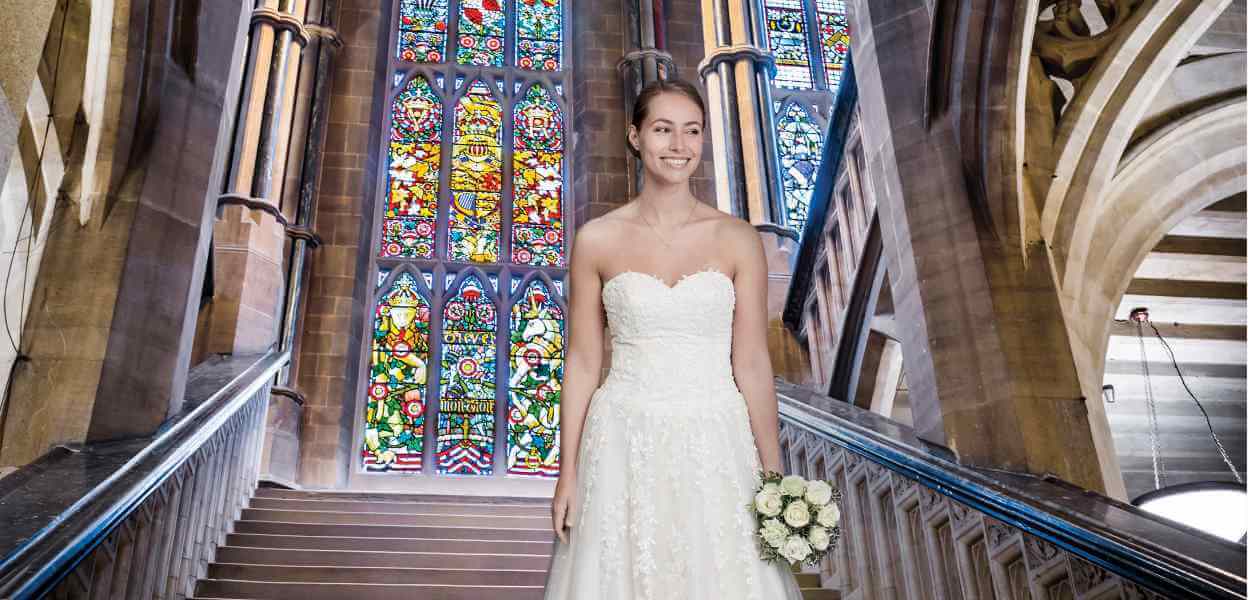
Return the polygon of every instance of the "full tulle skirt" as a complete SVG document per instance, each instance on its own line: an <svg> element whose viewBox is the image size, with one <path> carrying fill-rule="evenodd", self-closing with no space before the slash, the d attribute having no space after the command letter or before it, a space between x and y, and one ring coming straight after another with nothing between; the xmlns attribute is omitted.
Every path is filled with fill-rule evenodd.
<svg viewBox="0 0 1248 600"><path fill-rule="evenodd" d="M735 385L729 384L697 394L644 394L630 386L606 384L593 393L578 454L576 501L567 543L556 540L545 591L546 600L800 600L800 589L788 565L762 561L755 536L756 524L748 505L759 483L759 461L744 399Z"/></svg>

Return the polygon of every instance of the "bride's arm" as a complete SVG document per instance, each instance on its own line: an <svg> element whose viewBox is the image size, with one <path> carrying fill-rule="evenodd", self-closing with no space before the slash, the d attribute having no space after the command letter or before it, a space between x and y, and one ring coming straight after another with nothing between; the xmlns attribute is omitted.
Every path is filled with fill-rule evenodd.
<svg viewBox="0 0 1248 600"><path fill-rule="evenodd" d="M724 238L732 240L731 249L737 265L734 283L737 297L734 314L732 350L732 367L737 386L746 400L752 429L763 470L780 472L782 468L779 443L778 406L768 345L768 314L767 310L768 278L766 259L761 237L753 226L744 220L734 218L730 222L735 234Z"/></svg>
<svg viewBox="0 0 1248 600"><path fill-rule="evenodd" d="M594 256L596 224L591 221L582 225L575 236L570 257L568 289L568 313L560 423L561 432L560 471L575 476L583 426L590 398L600 381L603 360L605 320L601 297L602 282L598 273Z"/></svg>

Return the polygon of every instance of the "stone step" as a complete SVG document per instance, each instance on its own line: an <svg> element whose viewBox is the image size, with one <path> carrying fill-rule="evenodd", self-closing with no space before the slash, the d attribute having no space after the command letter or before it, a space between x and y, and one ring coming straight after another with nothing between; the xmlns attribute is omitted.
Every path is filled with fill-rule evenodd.
<svg viewBox="0 0 1248 600"><path fill-rule="evenodd" d="M474 553L449 551L439 544L429 544L430 551L414 552L395 551L388 543L385 550L377 550L374 542L372 551L353 551L318 549L292 549L225 546L218 549L215 561L222 563L261 565L364 567L383 568L430 568L548 570L551 558L549 553L536 554ZM487 548L491 550L500 542L490 542Z"/></svg>
<svg viewBox="0 0 1248 600"><path fill-rule="evenodd" d="M552 499L545 497L475 496L443 494L417 494L374 492L309 491L301 490L291 490L276 488L258 488L253 497L257 498L373 502L428 502L461 505L485 506L490 505L540 507L549 508Z"/></svg>
<svg viewBox="0 0 1248 600"><path fill-rule="evenodd" d="M841 593L837 590L821 588L812 588L802 587L801 591L804 600L841 600Z"/></svg>
<svg viewBox="0 0 1248 600"><path fill-rule="evenodd" d="M534 529L549 528L551 521L550 517L470 514L423 514L351 512L247 508L242 511L242 520L315 524L349 524L354 525L383 524L389 526L445 526L513 529Z"/></svg>
<svg viewBox="0 0 1248 600"><path fill-rule="evenodd" d="M325 524L240 520L235 523L234 531L238 533L261 534L353 537L368 537L382 539L406 538L473 539L480 540L543 541L553 541L554 534L550 528L498 528L439 526L416 526L361 524Z"/></svg>
<svg viewBox="0 0 1248 600"><path fill-rule="evenodd" d="M542 586L546 578L546 570L421 568L253 565L220 563L209 565L208 579L300 583L342 583L383 584L400 582L406 584L423 584L505 586Z"/></svg>
<svg viewBox="0 0 1248 600"><path fill-rule="evenodd" d="M227 536L227 546L292 550L304 549L315 550L373 551L381 547L393 552L415 552L436 551L448 553L490 553L550 555L553 551L553 539L512 541L506 540L451 539L443 538L392 538L379 545L376 538L348 536L328 536L234 533Z"/></svg>
<svg viewBox="0 0 1248 600"><path fill-rule="evenodd" d="M198 600L238 599L263 600L342 600L351 599L384 600L539 600L543 597L543 585L527 586L449 585L431 584L364 584L342 583L295 583L206 579L198 583L194 597Z"/></svg>
<svg viewBox="0 0 1248 600"><path fill-rule="evenodd" d="M401 514L463 514L543 517L549 519L550 515L549 502L539 505L523 504L498 504L450 502L385 500L381 501L329 499L253 497L249 507L259 509L290 510L331 511L365 514L374 513Z"/></svg>

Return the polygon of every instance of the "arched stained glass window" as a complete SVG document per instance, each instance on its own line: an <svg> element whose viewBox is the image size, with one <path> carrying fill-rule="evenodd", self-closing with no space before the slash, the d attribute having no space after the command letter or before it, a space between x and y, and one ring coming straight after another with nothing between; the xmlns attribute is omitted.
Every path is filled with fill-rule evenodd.
<svg viewBox="0 0 1248 600"><path fill-rule="evenodd" d="M558 107L544 88L538 85L532 85L514 111L515 128L513 162L513 251L512 260L518 264L563 266L562 190L563 186L563 119Z"/></svg>
<svg viewBox="0 0 1248 600"><path fill-rule="evenodd" d="M441 102L426 79L419 76L411 80L392 102L392 123L390 141L388 198L383 225L382 256L432 258L437 214L442 117Z"/></svg>
<svg viewBox="0 0 1248 600"><path fill-rule="evenodd" d="M564 220L567 182L565 144L570 102L567 90L566 0L397 0L391 28L393 55L383 76L390 89L383 121L385 143L369 250L377 285L371 301L376 315L358 394L362 422L355 435L363 456L354 472L416 472L427 475L556 477L559 469L559 400L562 387L567 225Z"/></svg>
<svg viewBox="0 0 1248 600"><path fill-rule="evenodd" d="M369 470L419 471L422 461L429 350L429 304L415 277L406 272L399 275L378 299L374 314L365 433L364 467Z"/></svg>
<svg viewBox="0 0 1248 600"><path fill-rule="evenodd" d="M796 100L787 102L777 122L779 149L786 216L789 222L800 231L808 214L809 204L822 152L823 133L818 123L811 117L810 112Z"/></svg>
<svg viewBox="0 0 1248 600"><path fill-rule="evenodd" d="M557 476L559 464L558 438L559 408L562 386L564 336L563 332L564 314L547 285L538 278L525 285L521 296L513 300L510 327L510 392L508 472L513 474Z"/></svg>
<svg viewBox="0 0 1248 600"><path fill-rule="evenodd" d="M453 200L450 228L450 260L480 262L497 262L501 224L499 204L502 187L502 114L500 105L487 85L478 79L470 85L466 94L455 105L455 129L452 151L451 185Z"/></svg>
<svg viewBox="0 0 1248 600"><path fill-rule="evenodd" d="M844 0L764 0L768 42L776 61L776 72L772 80L778 151L782 170L783 212L789 226L801 231L807 219L814 174L818 169L828 118L849 54L849 26Z"/></svg>
<svg viewBox="0 0 1248 600"><path fill-rule="evenodd" d="M456 292L447 299L442 315L443 319L439 413L437 439L438 473L481 475L491 473L494 456L494 419L496 375L496 332L498 323L496 307L480 278L470 273L457 287Z"/></svg>

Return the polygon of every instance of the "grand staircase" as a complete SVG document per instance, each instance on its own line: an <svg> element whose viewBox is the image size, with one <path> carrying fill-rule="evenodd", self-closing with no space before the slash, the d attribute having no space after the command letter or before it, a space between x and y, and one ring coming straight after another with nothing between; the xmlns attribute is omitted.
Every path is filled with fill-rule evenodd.
<svg viewBox="0 0 1248 600"><path fill-rule="evenodd" d="M540 600L553 545L549 525L549 500L519 498L305 492L260 487L254 495L195 591L195 599L332 600L348 599L389 600L433 599L446 600ZM820 587L818 574L797 574L807 600L836 600L840 594Z"/></svg>

